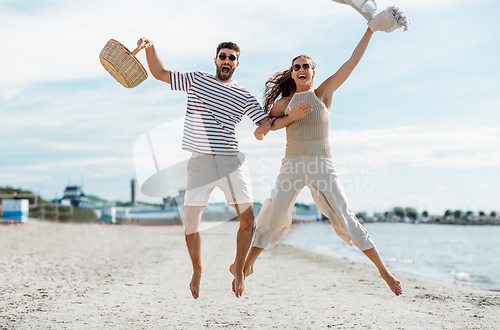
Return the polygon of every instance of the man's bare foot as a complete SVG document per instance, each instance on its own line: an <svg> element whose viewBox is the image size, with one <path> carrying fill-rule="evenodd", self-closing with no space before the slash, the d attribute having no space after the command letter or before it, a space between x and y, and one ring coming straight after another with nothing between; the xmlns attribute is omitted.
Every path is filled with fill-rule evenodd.
<svg viewBox="0 0 500 330"><path fill-rule="evenodd" d="M200 296L199 295L201 287L201 278L206 269L206 268L202 263L202 267L201 271L197 272L193 272L192 279L190 285L190 289L192 293L193 298L196 299Z"/></svg>
<svg viewBox="0 0 500 330"><path fill-rule="evenodd" d="M380 272L381 276L386 282L390 288L394 293L397 296L401 295L403 291L402 292L402 287L400 281L389 272L388 271L386 272Z"/></svg>
<svg viewBox="0 0 500 330"><path fill-rule="evenodd" d="M244 290L245 289L243 272L242 271L239 275L235 268L235 264L232 264L229 269L231 273L234 277L234 279L232 283L232 290L235 294L236 297L239 298L241 297Z"/></svg>

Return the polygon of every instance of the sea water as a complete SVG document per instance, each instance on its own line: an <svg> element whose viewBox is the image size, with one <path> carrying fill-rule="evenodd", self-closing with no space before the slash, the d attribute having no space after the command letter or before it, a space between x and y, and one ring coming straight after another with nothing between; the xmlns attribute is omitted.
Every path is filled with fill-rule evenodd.
<svg viewBox="0 0 500 330"><path fill-rule="evenodd" d="M368 223L364 225L370 234L385 264L393 271L401 271L423 277L455 284L476 287L491 290L500 290L500 249L499 244L500 226L468 226L423 224L385 223ZM371 263L365 255L354 246L350 246L337 236L329 222L313 222L309 223L294 224L282 243L306 249L321 254L369 264Z"/></svg>

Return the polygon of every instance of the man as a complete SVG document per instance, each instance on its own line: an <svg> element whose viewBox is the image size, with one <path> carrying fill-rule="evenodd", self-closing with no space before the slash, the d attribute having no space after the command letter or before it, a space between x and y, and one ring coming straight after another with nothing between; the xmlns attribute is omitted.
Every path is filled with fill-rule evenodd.
<svg viewBox="0 0 500 330"><path fill-rule="evenodd" d="M183 136L182 149L193 153L187 165L188 175L184 213L185 237L193 267L193 272L190 288L194 300L199 297L201 278L205 268L201 260L201 237L199 231L199 225L203 209L208 206L208 200L211 192L216 185L224 192L228 206L234 206L237 213L240 225L237 235L237 249L234 263L229 268L234 277L233 290L237 298L241 297L244 287L243 265L252 240L254 219L252 200L241 166L240 156L234 130L236 124L240 122L243 115L249 116L255 124L260 125L255 132L266 135L273 121L262 109L255 96L231 78L239 63L240 48L233 42L225 42L218 45L214 62L216 66L216 76L203 72L193 72L183 73L166 70L158 56L151 40L140 38L138 45L145 43L147 61L150 71L155 78L171 85L172 90L186 91L188 100Z"/></svg>

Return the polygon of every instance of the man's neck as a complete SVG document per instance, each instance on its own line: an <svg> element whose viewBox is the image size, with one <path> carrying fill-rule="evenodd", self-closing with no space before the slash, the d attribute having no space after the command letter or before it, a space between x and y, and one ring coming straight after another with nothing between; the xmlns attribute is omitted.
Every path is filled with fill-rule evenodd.
<svg viewBox="0 0 500 330"><path fill-rule="evenodd" d="M233 79L232 78L228 80L221 80L216 74L216 79L221 82L224 83L229 83L233 82Z"/></svg>

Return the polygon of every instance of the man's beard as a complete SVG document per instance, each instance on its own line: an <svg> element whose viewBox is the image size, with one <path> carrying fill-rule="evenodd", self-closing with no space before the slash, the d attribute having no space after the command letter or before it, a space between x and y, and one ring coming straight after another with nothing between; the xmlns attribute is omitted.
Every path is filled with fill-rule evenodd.
<svg viewBox="0 0 500 330"><path fill-rule="evenodd" d="M217 67L217 76L219 80L223 81L227 81L231 80L233 74L235 70L236 69L229 69L229 71L225 76L222 72L222 66L218 66L220 67Z"/></svg>

